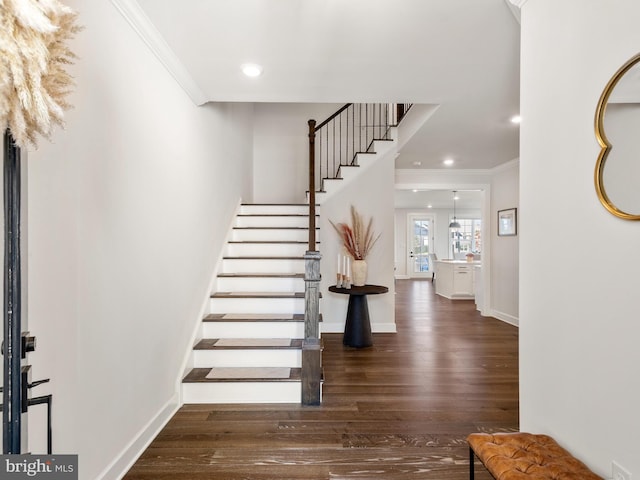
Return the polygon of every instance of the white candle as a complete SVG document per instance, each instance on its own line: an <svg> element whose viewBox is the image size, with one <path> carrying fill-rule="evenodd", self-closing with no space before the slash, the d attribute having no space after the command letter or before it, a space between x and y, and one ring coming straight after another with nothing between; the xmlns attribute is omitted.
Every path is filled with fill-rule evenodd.
<svg viewBox="0 0 640 480"><path fill-rule="evenodd" d="M340 254L338 254L338 258L337 271L338 274L342 274L342 255Z"/></svg>
<svg viewBox="0 0 640 480"><path fill-rule="evenodd" d="M349 257L345 257L346 263L346 275L349 279L351 275L349 274L351 273L350 270L351 265L350 264L350 259Z"/></svg>

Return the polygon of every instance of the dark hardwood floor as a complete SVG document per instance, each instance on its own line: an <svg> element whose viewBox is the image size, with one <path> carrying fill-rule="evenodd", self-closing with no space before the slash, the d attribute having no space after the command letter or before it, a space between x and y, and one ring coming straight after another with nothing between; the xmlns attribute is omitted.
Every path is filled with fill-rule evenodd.
<svg viewBox="0 0 640 480"><path fill-rule="evenodd" d="M374 347L359 350L343 346L341 334L325 334L323 404L319 407L303 407L296 405L185 405L170 421L125 477L129 480L268 479L381 479L390 480L413 479L462 480L468 478L468 448L464 439L469 432L513 431L518 429L518 329L493 318L481 317L472 301L452 301L436 296L430 280L397 280L396 309L397 334L374 334ZM481 466L476 465L476 480L488 480L492 477Z"/></svg>

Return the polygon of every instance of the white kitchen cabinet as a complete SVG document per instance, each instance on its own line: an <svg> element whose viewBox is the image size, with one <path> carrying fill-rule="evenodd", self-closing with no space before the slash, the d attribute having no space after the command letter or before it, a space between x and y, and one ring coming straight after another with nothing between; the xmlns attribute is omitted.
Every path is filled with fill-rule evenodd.
<svg viewBox="0 0 640 480"><path fill-rule="evenodd" d="M482 263L476 261L472 262L449 260L441 260L436 262L435 290L437 294L450 299L474 299L474 266Z"/></svg>

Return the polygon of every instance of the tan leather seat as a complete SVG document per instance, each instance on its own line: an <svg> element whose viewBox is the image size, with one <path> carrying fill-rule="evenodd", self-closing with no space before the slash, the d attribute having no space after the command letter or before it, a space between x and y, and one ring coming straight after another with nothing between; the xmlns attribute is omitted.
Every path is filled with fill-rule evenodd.
<svg viewBox="0 0 640 480"><path fill-rule="evenodd" d="M522 433L498 433L494 434L474 433L467 436L467 441L470 447L470 478L473 479L474 465L474 453L496 480L602 480L602 477L596 475L549 436L540 434Z"/></svg>

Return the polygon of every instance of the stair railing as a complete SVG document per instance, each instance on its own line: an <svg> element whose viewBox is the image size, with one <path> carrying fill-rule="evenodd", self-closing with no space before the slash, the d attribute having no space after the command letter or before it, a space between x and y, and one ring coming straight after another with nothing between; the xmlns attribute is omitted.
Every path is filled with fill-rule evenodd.
<svg viewBox="0 0 640 480"><path fill-rule="evenodd" d="M319 191L324 191L323 184L324 180L340 178L340 167L350 165L356 165L358 153L372 152L374 140L390 140L391 127L397 126L410 108L412 104L380 103L369 103L359 104L347 103L328 118L316 126L314 121L313 133L311 129L311 121L309 121L310 154L313 147L314 190ZM312 163L310 160L310 171Z"/></svg>
<svg viewBox="0 0 640 480"><path fill-rule="evenodd" d="M308 250L305 254L305 332L302 351L302 393L301 404L306 405L319 405L321 401L321 378L322 374L321 359L322 346L319 333L320 264L321 254L316 248L316 191L323 191L324 179L339 178L341 166L356 164L358 153L371 152L375 140L390 140L390 128L398 125L410 108L411 104L380 103L374 104L356 104L348 103L318 125L314 119L308 121L309 135L309 174L308 195L309 205Z"/></svg>

